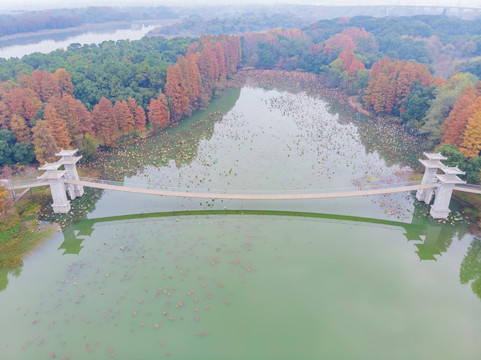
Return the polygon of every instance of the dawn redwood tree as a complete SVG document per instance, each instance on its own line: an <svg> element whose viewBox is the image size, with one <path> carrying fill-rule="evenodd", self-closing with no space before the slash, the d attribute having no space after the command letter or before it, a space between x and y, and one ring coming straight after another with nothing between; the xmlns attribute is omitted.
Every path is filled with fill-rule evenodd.
<svg viewBox="0 0 481 360"><path fill-rule="evenodd" d="M202 82L201 75L197 64L195 55L191 54L187 54L186 59L189 77L189 81L190 93L189 92L190 102L191 106L195 109L199 108L200 104L200 96L203 91L203 87Z"/></svg>
<svg viewBox="0 0 481 360"><path fill-rule="evenodd" d="M130 111L134 118L134 127L137 132L142 132L146 130L146 117L144 109L139 105L137 105L136 101L134 98L130 98L126 101Z"/></svg>
<svg viewBox="0 0 481 360"><path fill-rule="evenodd" d="M167 70L167 74L165 88L165 95L171 99L172 101L170 109L170 115L172 123L178 122L185 112L189 107L189 102L188 91L187 86L185 80L182 75L180 65L176 63L174 66L169 66Z"/></svg>
<svg viewBox="0 0 481 360"><path fill-rule="evenodd" d="M453 108L449 114L441 129L442 134L441 143L448 143L456 146L460 146L463 140L463 135L466 129L468 122L468 120L472 115L475 109L474 103L481 101L481 98L476 101L477 97L477 93L473 86L467 86L458 98ZM479 105L475 106L479 108Z"/></svg>
<svg viewBox="0 0 481 360"><path fill-rule="evenodd" d="M30 89L19 88L15 88L7 94L6 99L6 103L9 109L10 115L17 114L29 120L34 118L36 113L41 107L41 103L36 97L35 93Z"/></svg>
<svg viewBox="0 0 481 360"><path fill-rule="evenodd" d="M16 138L18 142L24 145L29 145L32 141L32 136L31 131L26 122L24 118L20 115L14 114L10 121L10 127Z"/></svg>
<svg viewBox="0 0 481 360"><path fill-rule="evenodd" d="M197 62L198 68L202 78L205 92L209 100L214 87L216 79L215 78L215 58L214 54L209 46L205 46L204 48L198 57ZM201 105L206 105L205 103Z"/></svg>
<svg viewBox="0 0 481 360"><path fill-rule="evenodd" d="M72 83L72 78L70 74L69 74L67 70L60 68L55 71L54 76L56 78L59 89L62 94L64 94L73 95L74 89L74 87Z"/></svg>
<svg viewBox="0 0 481 360"><path fill-rule="evenodd" d="M47 161L55 161L55 154L58 150L55 143L55 140L49 127L45 120L39 120L36 124L33 129L33 140L34 150L37 161L41 164L43 164Z"/></svg>
<svg viewBox="0 0 481 360"><path fill-rule="evenodd" d="M44 111L44 119L51 131L53 137L58 148L63 149L70 149L71 140L67 126L67 122L58 114L54 106L50 104L46 104Z"/></svg>
<svg viewBox="0 0 481 360"><path fill-rule="evenodd" d="M87 134L94 135L95 133L94 127L92 122L90 113L82 103L81 101L68 94L63 94L61 99L63 103L68 110L68 114L66 118L68 128L72 139L83 134ZM64 115L58 113L62 116Z"/></svg>
<svg viewBox="0 0 481 360"><path fill-rule="evenodd" d="M153 98L150 103L148 107L148 116L149 122L155 128L159 128L164 129L168 126L171 117L166 96L164 94L160 93L157 99Z"/></svg>
<svg viewBox="0 0 481 360"><path fill-rule="evenodd" d="M116 140L120 137L117 124L116 124L112 105L110 101L104 97L102 97L99 102L99 103L95 105L91 113L91 116L96 135L96 136L102 140L105 145L110 146L114 146Z"/></svg>
<svg viewBox="0 0 481 360"><path fill-rule="evenodd" d="M478 156L481 150L481 110L478 110L469 118L465 133L464 132L463 141L461 144L460 149L468 158L472 158Z"/></svg>
<svg viewBox="0 0 481 360"><path fill-rule="evenodd" d="M113 108L115 120L121 133L124 135L128 134L134 130L135 124L134 116L132 114L128 106L126 100L122 101L116 101Z"/></svg>

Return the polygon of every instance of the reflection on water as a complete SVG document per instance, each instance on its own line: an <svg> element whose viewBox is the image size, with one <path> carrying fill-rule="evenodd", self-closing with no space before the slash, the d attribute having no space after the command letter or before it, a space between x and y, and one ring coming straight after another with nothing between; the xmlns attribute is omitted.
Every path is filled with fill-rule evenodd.
<svg viewBox="0 0 481 360"><path fill-rule="evenodd" d="M474 239L471 244L466 255L463 260L461 265L460 272L460 280L462 284L466 284L471 282L471 287L474 293L481 299L481 240L477 239Z"/></svg>
<svg viewBox="0 0 481 360"><path fill-rule="evenodd" d="M0 267L0 292L6 289L8 285L9 281L9 275L14 277L18 277L21 273L22 269L22 265L18 267L14 268L4 268Z"/></svg>
<svg viewBox="0 0 481 360"><path fill-rule="evenodd" d="M410 223L389 220L330 214L286 211L256 210L212 210L178 211L118 216L100 218L86 219L63 230L64 240L59 249L64 251L62 255L71 254L78 255L83 247L82 242L89 239L93 232L96 224L121 221L170 217L180 218L185 216L216 215L249 215L282 216L331 220L359 225L366 225L394 227L403 228L406 241L415 242L416 253L421 261L430 260L437 260L443 253L447 252L453 240L456 236L461 240L467 231L466 226L453 226L449 224L441 224L426 218L423 204L416 204L414 215ZM465 284L474 279L471 285L474 293L481 298L481 241L474 238L461 265L460 274L461 283Z"/></svg>

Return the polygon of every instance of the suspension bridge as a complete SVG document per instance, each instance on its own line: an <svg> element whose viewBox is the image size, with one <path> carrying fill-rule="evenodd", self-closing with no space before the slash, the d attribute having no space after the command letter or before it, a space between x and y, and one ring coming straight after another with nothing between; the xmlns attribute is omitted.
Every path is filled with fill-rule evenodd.
<svg viewBox="0 0 481 360"><path fill-rule="evenodd" d="M57 213L68 213L70 209L70 202L67 197L67 193L71 199L82 196L84 192L84 187L123 192L162 196L211 199L236 200L290 200L313 199L344 198L416 191L416 198L428 204L434 199L434 203L431 207L431 217L436 218L445 218L450 214L449 205L453 190L477 194L481 194L481 187L468 185L457 176L465 174L456 167L447 167L440 161L447 159L440 154L425 154L428 160L419 160L425 167L425 172L421 182L398 186L383 186L375 185L368 189L317 193L312 192L300 193L293 193L265 194L198 192L143 188L117 185L101 180L79 178L75 164L80 160L81 156L74 156L78 150L63 150L56 156L61 156L60 160L54 163L48 163L38 169L46 173L35 179L14 183L3 180L14 196L16 190L45 186L50 186L53 201L52 210ZM62 166L65 170L59 170Z"/></svg>

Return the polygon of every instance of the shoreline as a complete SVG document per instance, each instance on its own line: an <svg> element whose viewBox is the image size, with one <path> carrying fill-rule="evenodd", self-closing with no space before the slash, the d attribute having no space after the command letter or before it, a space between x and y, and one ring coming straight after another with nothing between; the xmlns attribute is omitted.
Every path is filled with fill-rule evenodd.
<svg viewBox="0 0 481 360"><path fill-rule="evenodd" d="M64 33L77 32L86 32L94 30L98 31L99 30L108 29L113 26L117 26L137 24L145 24L162 26L169 25L173 24L179 21L179 19L152 19L148 20L122 21L113 22L97 23L86 23L76 27L72 27L57 29L45 29L34 32L26 32L18 33L7 35L0 37L0 42L5 41L26 38L36 36L44 36L60 34Z"/></svg>

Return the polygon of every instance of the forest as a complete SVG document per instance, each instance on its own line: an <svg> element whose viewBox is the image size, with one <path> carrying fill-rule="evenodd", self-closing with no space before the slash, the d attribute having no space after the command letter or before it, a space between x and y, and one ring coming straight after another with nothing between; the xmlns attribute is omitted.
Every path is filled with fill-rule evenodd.
<svg viewBox="0 0 481 360"><path fill-rule="evenodd" d="M426 150L438 149L449 157L450 165L457 165L467 172L466 178L473 183L480 181L481 119L481 84L478 80L481 66L481 26L479 22L444 16L425 16L377 18L364 16L321 21L303 28L291 29L274 29L263 32L249 32L238 36L222 35L204 35L199 38L166 38L153 36L137 41L108 41L98 45L71 44L66 51L58 50L49 54L36 53L19 59L0 60L0 166L46 161L60 148L78 147L86 158L93 156L98 146L112 147L144 133L146 128L161 130L207 104L211 98L228 86L228 79L238 71L274 69L313 73L323 77L325 86L346 95L380 121L397 123L425 143Z"/></svg>

